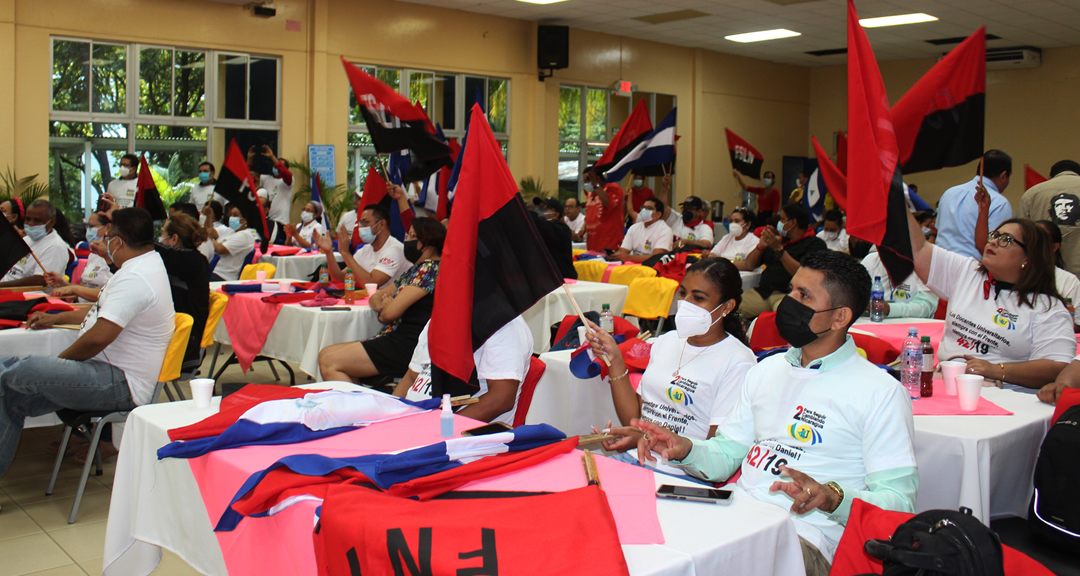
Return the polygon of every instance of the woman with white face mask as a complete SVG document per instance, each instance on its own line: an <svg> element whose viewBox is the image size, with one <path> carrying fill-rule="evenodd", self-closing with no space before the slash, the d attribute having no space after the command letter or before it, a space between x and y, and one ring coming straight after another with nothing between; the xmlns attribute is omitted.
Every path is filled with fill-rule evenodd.
<svg viewBox="0 0 1080 576"><path fill-rule="evenodd" d="M637 446L642 433L629 425L632 419L638 418L677 430L686 437L705 440L712 437L736 402L747 371L756 364L756 358L747 345L742 321L735 312L741 303L742 283L739 272L731 262L722 258L710 258L696 263L688 269L680 288L675 330L661 335L652 345L649 362L636 392L630 382L625 362L613 337L592 324L589 336L593 353L598 356L606 354L611 361L609 382L616 410L622 427L611 428L610 433L620 437L604 443L605 449L622 453L619 458L636 464L637 455L625 452ZM662 471L683 476L679 469L663 466Z"/></svg>
<svg viewBox="0 0 1080 576"><path fill-rule="evenodd" d="M729 216L728 234L722 237L718 243L711 249L710 255L725 258L734 262L744 260L749 253L756 248L760 240L753 232L755 216L751 210L744 208L738 208Z"/></svg>
<svg viewBox="0 0 1080 576"><path fill-rule="evenodd" d="M322 202L309 201L304 207L301 217L301 222L296 225L288 224L283 227L288 238L287 244L308 249L312 248L313 233L317 231L319 235L324 235L326 231L321 221L323 212Z"/></svg>
<svg viewBox="0 0 1080 576"><path fill-rule="evenodd" d="M109 263L100 253L104 251L102 240L108 232L110 221L108 217L98 213L93 213L87 218L86 231L86 241L91 245L91 252L77 284L70 284L60 272L49 272L45 274L46 284L55 289L51 292L53 297L77 296L80 302L96 302L101 289L113 274L110 268Z"/></svg>

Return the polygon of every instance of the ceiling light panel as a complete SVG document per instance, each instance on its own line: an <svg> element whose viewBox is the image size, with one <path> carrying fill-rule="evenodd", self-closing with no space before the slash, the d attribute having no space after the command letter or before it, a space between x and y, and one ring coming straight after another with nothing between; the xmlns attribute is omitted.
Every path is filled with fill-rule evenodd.
<svg viewBox="0 0 1080 576"><path fill-rule="evenodd" d="M800 36L801 33L785 29L774 29L769 30L725 36L726 40L742 43L746 43L763 41Z"/></svg>
<svg viewBox="0 0 1080 576"><path fill-rule="evenodd" d="M882 17L872 18L864 18L859 20L861 26L865 28L872 28L920 23L930 22L939 20L939 18L923 13L908 14Z"/></svg>

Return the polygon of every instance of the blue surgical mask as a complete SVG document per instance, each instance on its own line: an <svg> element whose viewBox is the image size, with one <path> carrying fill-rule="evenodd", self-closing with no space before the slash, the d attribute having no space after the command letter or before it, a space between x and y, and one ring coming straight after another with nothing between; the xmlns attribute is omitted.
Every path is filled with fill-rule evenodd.
<svg viewBox="0 0 1080 576"><path fill-rule="evenodd" d="M229 228L235 231L239 229L241 225L240 218L238 217L229 217Z"/></svg>
<svg viewBox="0 0 1080 576"><path fill-rule="evenodd" d="M372 227L360 227L358 230L358 234L361 241L366 244L370 244L375 241L376 235L372 231Z"/></svg>
<svg viewBox="0 0 1080 576"><path fill-rule="evenodd" d="M275 178L278 178L279 176L279 172L277 168L276 167L272 169L272 173Z"/></svg>
<svg viewBox="0 0 1080 576"><path fill-rule="evenodd" d="M588 182L584 183L584 190L587 192L593 192L595 188L593 184Z"/></svg>
<svg viewBox="0 0 1080 576"><path fill-rule="evenodd" d="M35 241L39 241L45 237L48 233L46 225L36 225L34 226L28 225L23 229L31 239Z"/></svg>
<svg viewBox="0 0 1080 576"><path fill-rule="evenodd" d="M763 183L766 187L772 185L773 183L773 179L769 178L764 178L763 181Z"/></svg>
<svg viewBox="0 0 1080 576"><path fill-rule="evenodd" d="M652 219L654 215L654 210L647 208L643 208L639 213L640 221L644 222L648 222Z"/></svg>
<svg viewBox="0 0 1080 576"><path fill-rule="evenodd" d="M96 241L99 239L97 232L97 228L91 227L86 228L85 240L89 243Z"/></svg>
<svg viewBox="0 0 1080 576"><path fill-rule="evenodd" d="M107 256L110 261L115 262L114 254L111 248L111 241L115 236L111 237L105 238L105 242L106 252Z"/></svg>
<svg viewBox="0 0 1080 576"><path fill-rule="evenodd" d="M633 182L633 186L639 188L643 187L643 180L641 179L634 179Z"/></svg>
<svg viewBox="0 0 1080 576"><path fill-rule="evenodd" d="M210 178L210 174L207 172L199 172L199 176L198 177L201 184L206 184L209 182Z"/></svg>

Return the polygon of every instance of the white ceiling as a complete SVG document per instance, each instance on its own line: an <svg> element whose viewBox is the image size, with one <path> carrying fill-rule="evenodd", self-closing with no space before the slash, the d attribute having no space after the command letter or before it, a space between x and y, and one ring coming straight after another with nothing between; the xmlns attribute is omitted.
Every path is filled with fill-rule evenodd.
<svg viewBox="0 0 1080 576"><path fill-rule="evenodd" d="M569 0L547 5L537 5L511 0L399 0L406 2L450 8L517 19L530 20L690 47L697 47L778 62L807 66L835 65L845 62L845 55L811 56L807 51L843 48L846 43L846 0L818 0L785 6L766 0ZM988 42L988 48L1028 45L1045 48L1080 45L1080 0L860 0L856 5L862 18L924 12L940 18L935 22L866 30L879 61L937 56L952 46L934 46L925 40L968 35L982 25L987 25L987 32L1002 38ZM725 40L725 35L785 27L801 33L798 37L756 43L742 44ZM709 16L655 25L642 22L632 18L692 8Z"/></svg>

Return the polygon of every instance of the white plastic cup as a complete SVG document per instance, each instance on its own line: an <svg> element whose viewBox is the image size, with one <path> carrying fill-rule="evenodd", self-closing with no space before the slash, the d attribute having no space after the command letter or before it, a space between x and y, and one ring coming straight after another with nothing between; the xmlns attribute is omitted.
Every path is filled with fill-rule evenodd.
<svg viewBox="0 0 1080 576"><path fill-rule="evenodd" d="M587 343L587 328L584 326L577 327L577 331L579 338L579 346Z"/></svg>
<svg viewBox="0 0 1080 576"><path fill-rule="evenodd" d="M955 379L958 375L962 375L966 367L966 362L960 361L943 361L939 363L942 375L942 378L945 385L945 394L954 396L957 395L957 384Z"/></svg>
<svg viewBox="0 0 1080 576"><path fill-rule="evenodd" d="M978 406L984 379L981 375L965 374L961 374L955 378L960 409L964 411L972 411L976 410Z"/></svg>
<svg viewBox="0 0 1080 576"><path fill-rule="evenodd" d="M291 286L291 282L284 282L284 281L278 283L278 288L279 292L284 293L289 292Z"/></svg>
<svg viewBox="0 0 1080 576"><path fill-rule="evenodd" d="M191 379L189 383L192 392L195 408L200 409L206 409L211 407L211 400L213 396L215 384L215 380L208 378Z"/></svg>
<svg viewBox="0 0 1080 576"><path fill-rule="evenodd" d="M256 271L256 280L260 282L260 283L265 282L265 281L267 277L267 271L263 270L260 270Z"/></svg>
<svg viewBox="0 0 1080 576"><path fill-rule="evenodd" d="M365 283L364 286L367 293L368 298L374 295L378 290L378 284L374 283Z"/></svg>

